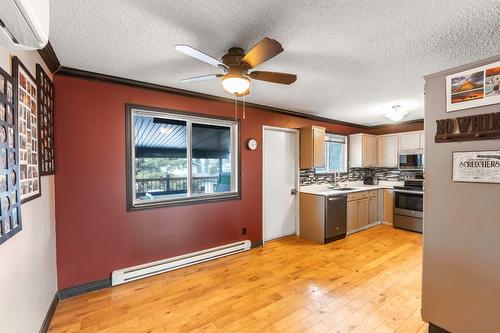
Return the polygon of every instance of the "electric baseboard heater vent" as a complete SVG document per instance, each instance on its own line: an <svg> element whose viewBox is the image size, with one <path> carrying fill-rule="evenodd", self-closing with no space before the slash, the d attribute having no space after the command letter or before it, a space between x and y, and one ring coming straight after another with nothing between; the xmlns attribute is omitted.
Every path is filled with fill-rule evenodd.
<svg viewBox="0 0 500 333"><path fill-rule="evenodd" d="M243 241L212 248L162 260L118 270L112 272L112 284L113 286L140 279L192 265L215 259L237 253L245 251L250 249L252 243L248 240Z"/></svg>

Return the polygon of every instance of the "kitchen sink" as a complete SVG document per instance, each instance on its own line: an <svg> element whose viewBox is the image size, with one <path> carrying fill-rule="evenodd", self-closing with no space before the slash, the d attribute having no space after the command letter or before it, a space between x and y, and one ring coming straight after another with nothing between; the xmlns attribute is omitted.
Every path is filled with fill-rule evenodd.
<svg viewBox="0 0 500 333"><path fill-rule="evenodd" d="M337 191L350 191L355 190L358 188L353 188L349 187L339 188L331 187L329 188Z"/></svg>

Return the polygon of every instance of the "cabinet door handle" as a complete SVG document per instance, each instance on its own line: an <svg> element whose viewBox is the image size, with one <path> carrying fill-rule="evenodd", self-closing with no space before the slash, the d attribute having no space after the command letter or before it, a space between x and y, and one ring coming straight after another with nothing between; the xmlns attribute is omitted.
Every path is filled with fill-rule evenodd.
<svg viewBox="0 0 500 333"><path fill-rule="evenodd" d="M291 195L296 195L298 191L295 189L291 189Z"/></svg>

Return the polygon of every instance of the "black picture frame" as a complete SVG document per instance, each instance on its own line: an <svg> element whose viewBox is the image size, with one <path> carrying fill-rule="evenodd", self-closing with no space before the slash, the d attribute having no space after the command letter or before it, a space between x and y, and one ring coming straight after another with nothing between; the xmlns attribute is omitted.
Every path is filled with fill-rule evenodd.
<svg viewBox="0 0 500 333"><path fill-rule="evenodd" d="M37 96L36 80L26 67L17 56L12 58L12 75L15 83L14 96L15 112L18 130L17 139L19 143L18 149L19 179L19 191L22 205L41 196L42 191L41 186L40 163L39 147L38 140L38 104L37 97L32 95L35 91ZM24 103L20 103L20 99L26 97L25 93L21 87L23 83L18 79L22 73L25 77L32 82L31 93L27 96L30 100L30 109L23 106ZM30 128L31 140L36 139L36 144L31 143L28 147L28 140L30 137L28 134L22 136L26 136L26 148L22 148L21 130L18 128L23 127L23 122L30 124ZM29 168L32 167L32 174L36 172L36 176L28 177L22 174L29 175ZM36 115L31 114L34 106L36 110ZM34 163L29 163L33 158L37 161ZM30 182L32 189L38 189L30 191ZM37 127L32 132L33 126ZM36 138L32 137L35 132ZM18 112L23 108L23 112ZM37 147L34 152L33 147ZM25 193L29 194L23 197ZM37 123L34 126L33 122Z"/></svg>
<svg viewBox="0 0 500 333"><path fill-rule="evenodd" d="M228 117L210 115L151 106L137 104L125 103L125 132L126 184L126 210L130 212L150 209L171 207L236 200L241 200L242 196L241 158L242 152L241 129L241 124L240 119L236 119ZM237 193L224 194L220 196L201 196L188 198L185 200L179 200L171 202L167 201L162 201L140 205L134 204L133 186L132 181L134 179L133 175L132 150L134 146L132 139L132 122L133 124L132 114L134 109L163 113L175 114L189 116L220 120L235 121L236 125L237 135L235 145L238 150L237 158L236 162L238 171L236 175L237 179Z"/></svg>
<svg viewBox="0 0 500 333"><path fill-rule="evenodd" d="M19 169L17 111L15 103L15 80L4 69L0 68L0 85L2 85L0 92L0 245L22 230L21 207L19 187ZM7 93L9 89L10 85L10 94Z"/></svg>
<svg viewBox="0 0 500 333"><path fill-rule="evenodd" d="M52 175L55 174L55 153L54 130L54 85L50 78L43 69L41 65L37 64L36 67L37 99L38 103L38 133L40 176Z"/></svg>

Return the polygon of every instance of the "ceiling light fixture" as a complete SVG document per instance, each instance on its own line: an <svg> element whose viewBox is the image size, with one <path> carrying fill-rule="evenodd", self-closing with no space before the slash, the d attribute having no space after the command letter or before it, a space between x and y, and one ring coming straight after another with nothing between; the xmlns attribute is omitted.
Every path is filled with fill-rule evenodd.
<svg viewBox="0 0 500 333"><path fill-rule="evenodd" d="M393 111L385 115L388 118L395 122L398 122L405 118L407 116L408 112L401 110L401 105L396 105L392 106Z"/></svg>
<svg viewBox="0 0 500 333"><path fill-rule="evenodd" d="M222 76L222 84L225 90L232 94L237 95L243 95L249 89L250 83L249 79L243 75L234 74L230 74L232 73Z"/></svg>

